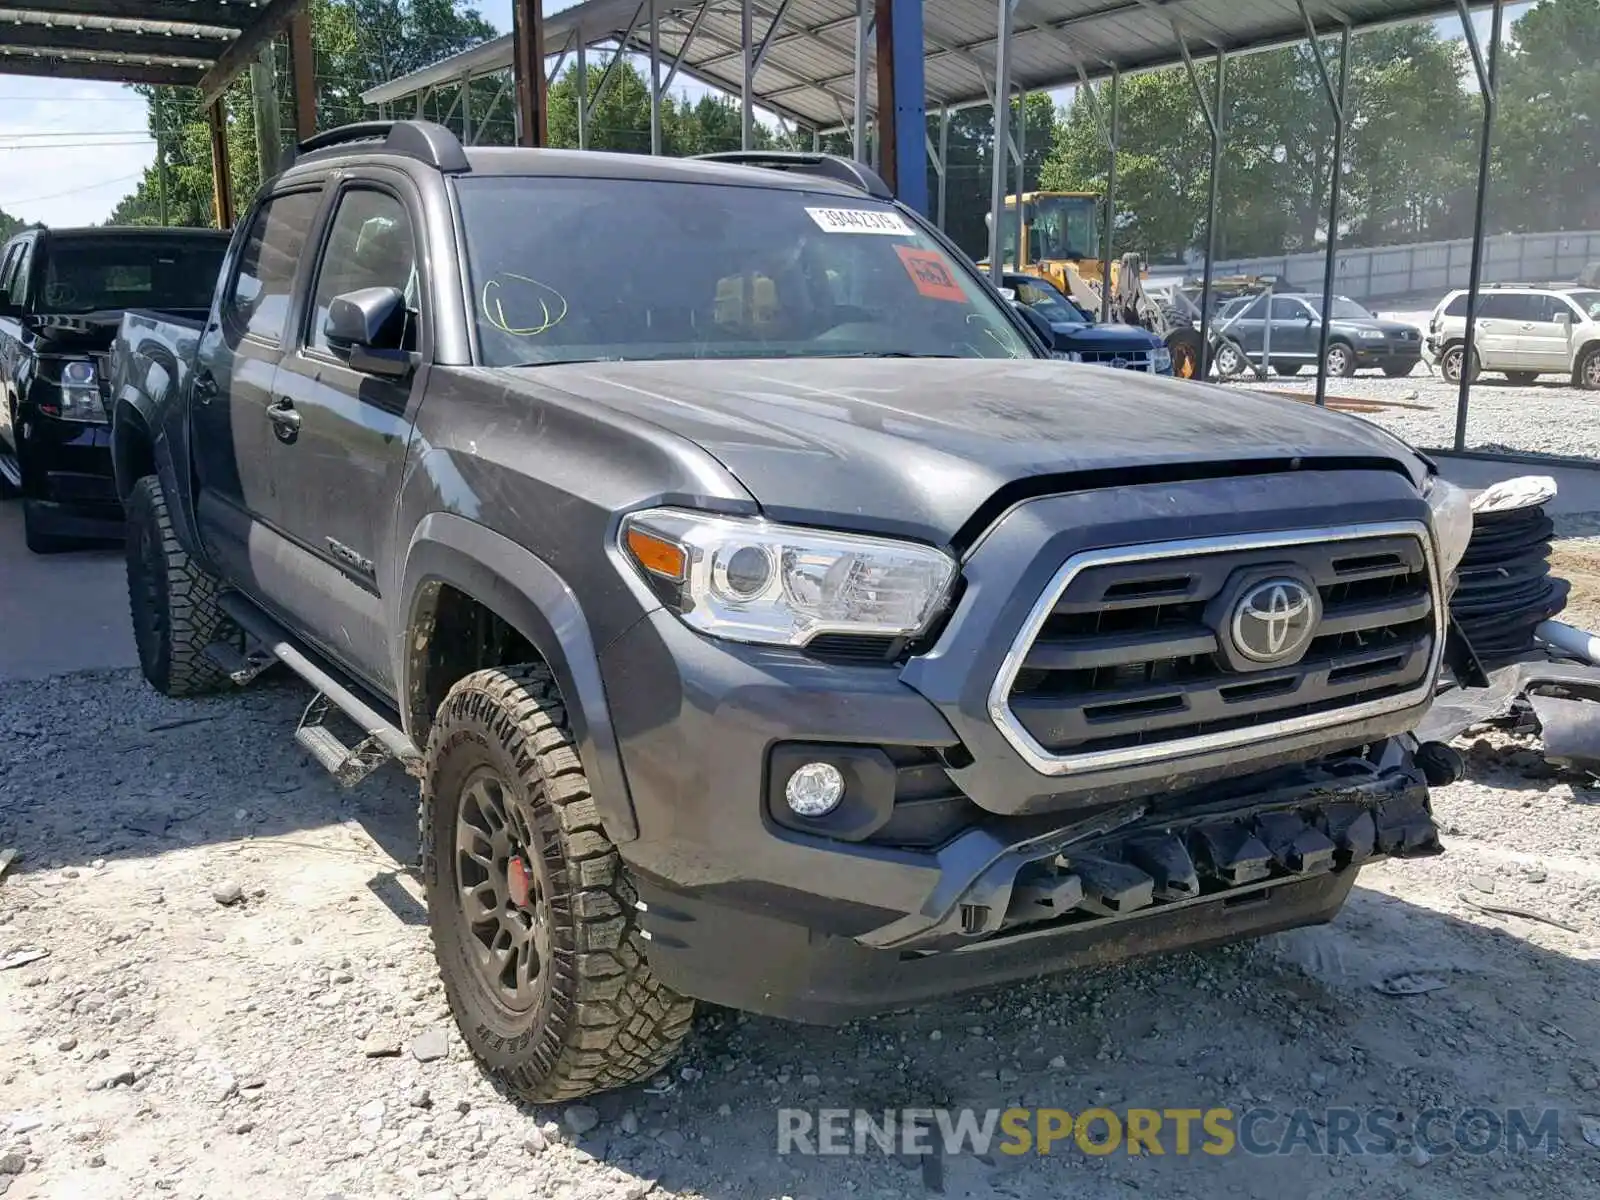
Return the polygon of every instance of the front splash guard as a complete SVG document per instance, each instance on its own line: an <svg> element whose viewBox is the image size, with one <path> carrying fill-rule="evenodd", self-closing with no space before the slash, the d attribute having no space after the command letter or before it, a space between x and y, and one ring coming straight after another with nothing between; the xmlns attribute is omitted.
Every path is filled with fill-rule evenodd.
<svg viewBox="0 0 1600 1200"><path fill-rule="evenodd" d="M1380 857L1424 857L1441 853L1425 780L1406 755L1392 742L1383 761L1341 760L1324 768L1311 768L1296 784L1179 811L1165 811L1149 799L1119 805L1083 820L1008 842L1004 834L1017 826L997 824L968 830L939 850L940 878L918 910L860 936L862 945L908 952L952 950L1025 927L1065 928L1124 920L1259 893L1276 885L1355 868Z"/></svg>

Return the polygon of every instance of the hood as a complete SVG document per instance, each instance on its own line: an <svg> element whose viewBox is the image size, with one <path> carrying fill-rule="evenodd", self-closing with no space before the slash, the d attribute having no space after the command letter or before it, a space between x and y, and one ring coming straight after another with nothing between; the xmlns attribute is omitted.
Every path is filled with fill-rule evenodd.
<svg viewBox="0 0 1600 1200"><path fill-rule="evenodd" d="M862 531L886 532L946 545L996 491L1020 480L1051 475L1053 490L1066 490L1072 474L1113 471L1139 472L1192 464L1331 459L1393 462L1419 484L1426 466L1401 441L1361 419L1241 390L1049 360L822 359L720 360L573 364L499 370L495 373L534 395L554 389L585 405L602 404L690 440L720 461L773 519Z"/></svg>
<svg viewBox="0 0 1600 1200"><path fill-rule="evenodd" d="M1122 324L1090 324L1075 322L1052 322L1052 329L1059 337L1068 338L1074 347L1087 348L1102 346L1108 349L1123 348L1149 349L1163 344L1161 339L1148 331L1137 326Z"/></svg>
<svg viewBox="0 0 1600 1200"><path fill-rule="evenodd" d="M1386 337L1398 339L1407 336L1420 337L1420 330L1416 326L1401 322L1377 318L1357 319L1333 318L1332 327L1349 330L1364 329L1375 329L1384 333Z"/></svg>

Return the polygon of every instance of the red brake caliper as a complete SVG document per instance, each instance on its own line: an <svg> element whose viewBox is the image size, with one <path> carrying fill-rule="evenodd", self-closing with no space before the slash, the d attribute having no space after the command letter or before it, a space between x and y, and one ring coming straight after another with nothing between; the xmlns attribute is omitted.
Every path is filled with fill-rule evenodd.
<svg viewBox="0 0 1600 1200"><path fill-rule="evenodd" d="M510 898L517 907L524 908L528 906L530 894L530 875L528 867L520 857L513 856L508 862L508 881Z"/></svg>

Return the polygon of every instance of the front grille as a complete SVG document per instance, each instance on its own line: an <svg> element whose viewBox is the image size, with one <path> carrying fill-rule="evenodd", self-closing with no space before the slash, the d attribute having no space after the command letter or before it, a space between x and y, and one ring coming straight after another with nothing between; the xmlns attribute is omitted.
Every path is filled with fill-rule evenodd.
<svg viewBox="0 0 1600 1200"><path fill-rule="evenodd" d="M1081 361L1088 364L1108 366L1118 368L1149 372L1152 366L1152 355L1149 351L1129 350L1117 351L1109 350L1081 351Z"/></svg>
<svg viewBox="0 0 1600 1200"><path fill-rule="evenodd" d="M1431 565L1421 527L1409 525L1089 552L1072 560L1059 572L1007 660L990 705L998 724L1035 766L1053 773L1118 765L1156 751L1174 755L1272 737L1281 725L1314 728L1356 718L1355 710L1403 708L1429 686L1436 666L1440 635ZM1240 666L1226 643L1235 599L1251 581L1280 574L1314 584L1322 612L1301 655L1280 665Z"/></svg>

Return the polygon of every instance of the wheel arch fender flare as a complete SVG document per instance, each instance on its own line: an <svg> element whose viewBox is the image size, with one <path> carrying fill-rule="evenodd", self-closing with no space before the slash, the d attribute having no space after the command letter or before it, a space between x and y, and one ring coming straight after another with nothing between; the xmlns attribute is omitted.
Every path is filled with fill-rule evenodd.
<svg viewBox="0 0 1600 1200"><path fill-rule="evenodd" d="M430 620L443 585L465 594L516 630L552 671L563 696L570 731L590 783L591 793L609 838L618 844L638 838L638 827L605 694L599 664L599 652L577 597L558 573L540 557L489 527L453 514L433 512L420 521L406 549L393 628L401 631L393 649L401 710L407 733L421 746L433 714L426 711L426 657L415 631Z"/></svg>

